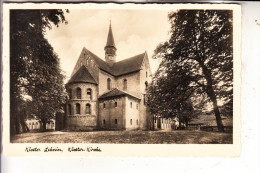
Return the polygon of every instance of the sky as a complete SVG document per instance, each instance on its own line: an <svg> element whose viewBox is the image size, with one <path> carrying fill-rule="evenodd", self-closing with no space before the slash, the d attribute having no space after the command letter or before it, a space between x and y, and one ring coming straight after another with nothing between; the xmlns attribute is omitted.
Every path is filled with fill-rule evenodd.
<svg viewBox="0 0 260 173"><path fill-rule="evenodd" d="M82 10L75 9L70 11L70 13L66 13L65 17L69 24L61 24L58 28L53 26L51 30L48 30L45 36L53 47L55 52L58 54L61 62L61 67L66 76L65 82L68 80L83 48L84 47L104 60L105 54L104 49L107 39L110 20L111 20L112 29L117 50L117 61L125 59L142 53L147 51L152 73L155 72L159 64L159 60L151 59L155 49L159 43L166 41L169 36L170 25L168 19L168 10L110 10L96 10L94 9Z"/></svg>

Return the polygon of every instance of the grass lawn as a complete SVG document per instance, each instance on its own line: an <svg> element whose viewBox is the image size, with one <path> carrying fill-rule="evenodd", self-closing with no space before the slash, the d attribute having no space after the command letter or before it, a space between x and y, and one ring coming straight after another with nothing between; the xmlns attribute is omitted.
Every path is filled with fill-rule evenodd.
<svg viewBox="0 0 260 173"><path fill-rule="evenodd" d="M233 137L232 133L209 132L205 131L192 131L184 130L182 131L103 131L81 132L65 132L59 131L39 133L27 133L19 134L11 138L11 143L122 143L145 144L233 144Z"/></svg>

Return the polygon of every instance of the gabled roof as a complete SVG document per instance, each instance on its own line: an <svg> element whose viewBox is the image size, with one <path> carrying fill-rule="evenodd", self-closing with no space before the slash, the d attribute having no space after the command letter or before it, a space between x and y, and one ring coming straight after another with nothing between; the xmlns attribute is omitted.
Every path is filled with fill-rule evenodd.
<svg viewBox="0 0 260 173"><path fill-rule="evenodd" d="M118 76L133 72L139 71L141 68L143 62L144 56L145 58L145 53L144 53L137 55L133 57L120 61L115 63L112 67L113 72L115 76Z"/></svg>
<svg viewBox="0 0 260 173"><path fill-rule="evenodd" d="M93 53L88 50L89 49L84 48L87 53L92 57L99 67L101 69L113 75L114 75L113 71L107 63L103 60L97 56Z"/></svg>
<svg viewBox="0 0 260 173"><path fill-rule="evenodd" d="M79 70L74 74L68 82L69 83L88 83L97 84L97 83L87 69L84 65L82 66L81 66Z"/></svg>
<svg viewBox="0 0 260 173"><path fill-rule="evenodd" d="M146 53L145 52L141 54L137 55L133 57L128 58L124 60L114 63L112 67L111 67L103 60L85 48L84 48L87 53L93 58L99 67L99 68L108 73L114 76L118 76L130 73L135 72L140 70Z"/></svg>
<svg viewBox="0 0 260 173"><path fill-rule="evenodd" d="M140 100L140 98L138 98L138 97L128 93L124 91L122 91L116 88L115 88L110 91L106 93L105 93L98 98L101 99L105 99L121 96L130 96L132 97Z"/></svg>

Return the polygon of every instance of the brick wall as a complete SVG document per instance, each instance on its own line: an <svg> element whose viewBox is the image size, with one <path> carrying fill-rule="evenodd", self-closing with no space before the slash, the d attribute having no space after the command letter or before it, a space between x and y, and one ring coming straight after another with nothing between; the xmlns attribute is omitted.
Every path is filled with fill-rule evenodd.
<svg viewBox="0 0 260 173"><path fill-rule="evenodd" d="M131 98L132 97L126 97L126 129L138 129L140 126L140 115L139 113L140 109L140 105L139 100Z"/></svg>
<svg viewBox="0 0 260 173"><path fill-rule="evenodd" d="M85 83L74 83L76 84L71 84L67 86L67 89L72 89L72 99L68 100L67 107L66 105L67 112L65 124L65 129L72 130L87 130L96 129L97 127L97 120L98 116L97 103L97 86L93 84ZM81 88L81 99L77 99L76 94L76 90L77 88ZM91 112L90 114L86 112L86 105L88 104L92 105L90 107ZM80 104L80 114L76 114L76 104ZM89 89L91 89L92 93L92 98L88 98L87 91ZM71 114L69 114L69 103L71 106Z"/></svg>
<svg viewBox="0 0 260 173"><path fill-rule="evenodd" d="M118 77L116 79L116 85L117 83L116 87L121 90L124 90L124 82L123 82L125 78L127 81L127 89L125 91L129 93L139 97L141 92L139 88L140 88L140 73L138 72L134 72L136 73L132 73Z"/></svg>
<svg viewBox="0 0 260 173"><path fill-rule="evenodd" d="M141 126L139 126L143 129L150 129L148 128L152 127L152 122L151 115L150 115L148 110L146 104L144 104L144 97L145 97L147 93L146 92L146 88L145 84L147 81L148 85L148 87L152 80L150 67L148 57L146 53L142 67L140 71L140 92L141 92L140 96L141 100L140 105L140 112ZM147 103L147 99L146 97L146 101Z"/></svg>
<svg viewBox="0 0 260 173"><path fill-rule="evenodd" d="M89 71L90 73L97 82L98 80L98 70L99 72L98 66L95 62L95 61L91 56L91 54L90 56L84 47L81 53L75 66L71 75L72 76L77 72L82 65L85 65Z"/></svg>
<svg viewBox="0 0 260 173"><path fill-rule="evenodd" d="M77 116L67 116L66 119L66 129L69 130L92 130L97 129L97 125L96 127L97 121L97 116L93 115L87 115L81 116L83 115L79 115Z"/></svg>
<svg viewBox="0 0 260 173"><path fill-rule="evenodd" d="M100 126L101 129L116 130L116 129L120 130L121 129L125 129L125 97L120 97L116 98L107 100L103 100L99 102L99 106ZM115 101L117 104L117 106L115 106ZM104 106L105 103L105 108Z"/></svg>
<svg viewBox="0 0 260 173"><path fill-rule="evenodd" d="M99 83L98 88L99 86L98 90L99 90L98 92L99 96L109 91L107 88L107 79L110 78L111 80L111 87L109 88L113 89L111 88L115 88L117 87L115 78L113 78L115 77L101 70L99 70Z"/></svg>

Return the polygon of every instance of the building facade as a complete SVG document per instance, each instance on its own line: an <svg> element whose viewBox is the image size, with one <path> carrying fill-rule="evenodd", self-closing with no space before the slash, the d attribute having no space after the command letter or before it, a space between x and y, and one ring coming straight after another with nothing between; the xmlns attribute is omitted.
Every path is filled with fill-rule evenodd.
<svg viewBox="0 0 260 173"><path fill-rule="evenodd" d="M27 126L30 131L36 130L40 130L42 127L41 128L41 123L38 119L34 118L29 118L31 119L26 119L25 122ZM49 130L55 130L55 121L56 120L52 119L50 121L46 123L46 129Z"/></svg>
<svg viewBox="0 0 260 173"><path fill-rule="evenodd" d="M96 129L113 130L142 129L146 129L150 128L151 117L148 112L146 102L146 90L151 80L151 71L148 56L146 52L126 59L121 61L116 61L116 54L117 50L113 36L111 24L110 23L107 42L104 48L105 55L104 60L98 57L84 47L75 66L70 79L66 85L66 89L69 96L66 106L65 125L65 129L70 130L92 130Z"/></svg>

